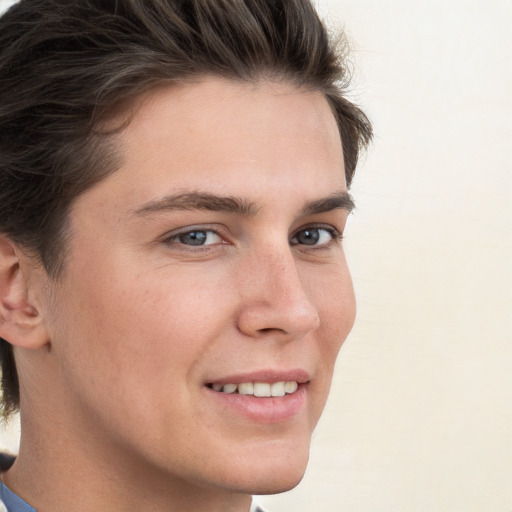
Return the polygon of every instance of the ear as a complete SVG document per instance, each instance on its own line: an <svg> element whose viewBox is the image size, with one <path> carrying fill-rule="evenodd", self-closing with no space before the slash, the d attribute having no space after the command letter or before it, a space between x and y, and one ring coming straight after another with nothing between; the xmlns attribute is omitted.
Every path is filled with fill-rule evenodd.
<svg viewBox="0 0 512 512"><path fill-rule="evenodd" d="M31 349L39 348L47 344L49 340L43 319L34 305L30 303L27 271L23 270L21 252L11 240L4 235L0 233L0 336L13 345Z"/></svg>

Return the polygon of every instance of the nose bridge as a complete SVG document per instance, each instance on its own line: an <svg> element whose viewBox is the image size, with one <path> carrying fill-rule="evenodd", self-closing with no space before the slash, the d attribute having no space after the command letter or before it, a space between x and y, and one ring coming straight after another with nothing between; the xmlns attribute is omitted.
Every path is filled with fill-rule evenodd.
<svg viewBox="0 0 512 512"><path fill-rule="evenodd" d="M247 331L254 335L261 332L277 331L291 335L303 335L316 329L319 324L319 317L316 307L311 301L300 277L296 260L289 245L270 243L258 250L251 252L250 260L244 273L246 277L242 312L240 316L240 325Z"/></svg>
<svg viewBox="0 0 512 512"><path fill-rule="evenodd" d="M300 303L307 300L306 294L297 269L296 262L289 248L269 248L265 257L260 259L262 266L263 276L266 280L267 289L271 291L270 298L278 302L291 305L296 302Z"/></svg>

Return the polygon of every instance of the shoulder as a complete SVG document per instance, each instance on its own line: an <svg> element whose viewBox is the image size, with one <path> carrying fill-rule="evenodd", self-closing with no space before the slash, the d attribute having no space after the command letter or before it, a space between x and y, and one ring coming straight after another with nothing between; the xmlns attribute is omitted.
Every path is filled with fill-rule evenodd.
<svg viewBox="0 0 512 512"><path fill-rule="evenodd" d="M0 512L37 512L34 508L24 501L12 491L6 487L4 483L0 479Z"/></svg>
<svg viewBox="0 0 512 512"><path fill-rule="evenodd" d="M0 473L7 471L12 465L14 463L15 457L4 453L0 453ZM0 512L9 512L4 502L4 493L5 495L4 489L6 489L2 481L0 479Z"/></svg>

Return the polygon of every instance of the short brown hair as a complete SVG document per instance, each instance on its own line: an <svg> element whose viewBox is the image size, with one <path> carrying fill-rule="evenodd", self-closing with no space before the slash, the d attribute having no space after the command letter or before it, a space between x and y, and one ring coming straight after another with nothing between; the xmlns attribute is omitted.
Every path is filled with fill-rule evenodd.
<svg viewBox="0 0 512 512"><path fill-rule="evenodd" d="M67 211L76 197L116 169L115 151L109 145L109 134L97 129L119 106L128 104L141 94L156 86L208 74L239 81L255 81L265 76L321 91L330 104L341 135L347 184L351 183L360 151L371 139L371 126L365 114L345 97L349 75L342 46L331 39L309 0L21 0L0 19L0 231L38 257L51 277L57 278L65 259ZM2 367L3 407L6 414L19 407L18 379L11 345L0 338Z"/></svg>

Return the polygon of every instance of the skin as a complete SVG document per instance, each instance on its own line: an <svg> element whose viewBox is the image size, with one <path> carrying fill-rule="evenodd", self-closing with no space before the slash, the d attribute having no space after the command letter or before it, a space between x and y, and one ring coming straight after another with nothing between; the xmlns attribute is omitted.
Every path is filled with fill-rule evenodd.
<svg viewBox="0 0 512 512"><path fill-rule="evenodd" d="M251 493L272 493L290 489L301 480L308 460L310 437L326 402L337 353L353 325L356 304L339 234L343 233L348 211L343 205L320 212L304 211L306 204L346 192L340 137L328 105L322 94L276 83L241 84L208 77L192 83L158 90L141 99L130 125L117 137L122 159L120 169L78 198L70 214L70 237L65 270L57 281L51 281L41 267L15 249L34 331L31 341L14 348L21 378L23 432L19 458L5 479L8 485L42 512L106 510L165 511L248 511ZM301 410L284 421L256 421L214 399L206 384L237 374L259 371L285 371L301 368L309 377ZM164 197L194 193L237 198L249 211L217 211L193 206L161 208ZM188 245L193 230L207 238L205 246ZM308 228L320 237L317 245L301 243Z"/></svg>

